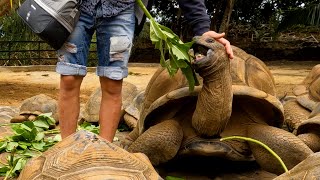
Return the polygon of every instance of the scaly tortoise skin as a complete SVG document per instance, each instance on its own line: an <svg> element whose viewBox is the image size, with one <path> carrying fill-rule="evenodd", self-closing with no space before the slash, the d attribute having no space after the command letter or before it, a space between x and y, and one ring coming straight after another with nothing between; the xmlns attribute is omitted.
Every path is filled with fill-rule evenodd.
<svg viewBox="0 0 320 180"><path fill-rule="evenodd" d="M129 152L142 152L147 155L154 165L164 163L178 155L188 155L217 156L233 160L255 160L267 171L280 174L283 170L276 160L264 149L253 144L235 140L220 142L220 137L236 135L254 138L263 142L276 151L283 159L290 169L313 152L294 135L279 128L283 121L283 108L281 103L275 96L275 87L273 77L263 62L253 56L249 55L242 50L233 46L236 58L232 60L228 59L223 46L208 37L200 37L196 40L197 44L205 46L210 49L206 54L205 58L193 64L196 70L202 78L202 86L196 87L194 91L190 92L187 86L185 77L179 71L172 79L163 68L158 69L152 78L146 89L145 101L141 113L137 128L131 132L126 143Z"/></svg>
<svg viewBox="0 0 320 180"><path fill-rule="evenodd" d="M56 100L44 94L40 94L26 99L22 102L19 111L19 116L13 117L11 120L12 123L22 122L27 120L31 121L35 120L37 116L43 113L52 113L52 116L56 121L57 124L59 122L58 111L58 105Z"/></svg>
<svg viewBox="0 0 320 180"><path fill-rule="evenodd" d="M83 112L82 111L83 116L83 120L89 122L98 122L99 120L99 114L101 101L101 97L102 93L101 92L101 88L99 87L91 94L89 99L86 103ZM122 101L121 114L121 118L124 114L124 110L132 101L137 94L138 92L137 88L134 84L124 81L123 80L122 91Z"/></svg>
<svg viewBox="0 0 320 180"><path fill-rule="evenodd" d="M65 180L78 179L92 179L97 180L112 179L119 180L130 179L149 180L162 179L157 173L146 156L140 153L130 153L115 145L105 140L99 136L90 132L83 130L81 130L63 140L52 147L37 158L30 159L21 173L18 180L32 180L49 179L56 180L61 179Z"/></svg>
<svg viewBox="0 0 320 180"><path fill-rule="evenodd" d="M320 151L320 136L318 123L319 119L320 111L320 65L315 65L303 81L293 89L294 97L290 97L284 102L285 116L285 121L290 131L291 131L296 135L315 152Z"/></svg>

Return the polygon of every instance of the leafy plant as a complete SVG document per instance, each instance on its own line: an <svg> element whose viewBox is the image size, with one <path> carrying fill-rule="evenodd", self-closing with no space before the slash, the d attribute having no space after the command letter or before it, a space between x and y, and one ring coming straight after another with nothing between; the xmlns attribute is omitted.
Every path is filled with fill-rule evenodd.
<svg viewBox="0 0 320 180"><path fill-rule="evenodd" d="M22 123L16 123L10 125L14 135L6 137L0 141L0 153L6 152L10 154L7 157L7 164L0 165L0 176L5 176L5 179L12 177L16 177L20 172L23 168L29 158L38 156L52 146L57 142L61 140L60 134L53 137L46 137L45 134L58 133L60 130L49 130L50 125L55 125L55 120L51 117L51 113L39 115L35 121L26 121Z"/></svg>
<svg viewBox="0 0 320 180"><path fill-rule="evenodd" d="M144 5L141 0L137 0L138 5L143 11L147 17L150 21L150 38L153 44L155 44L155 48L160 51L160 62L161 66L166 68L172 77L180 68L188 81L190 90L193 90L195 85L198 85L199 83L195 75L195 73L191 66L191 61L188 52L194 42L183 43L175 33L170 29L162 25L158 24L150 14ZM170 58L166 60L167 54Z"/></svg>
<svg viewBox="0 0 320 180"><path fill-rule="evenodd" d="M40 156L42 152L44 152L61 140L60 129L49 129L55 124L55 120L51 117L52 113L46 113L38 115L35 121L26 121L21 123L5 124L0 125L1 126L10 126L14 134L11 136L4 137L4 139L0 139L0 153L10 153L7 157L7 163L5 164L0 163L0 176L5 176L5 179L18 176L24 167L26 163L30 158ZM85 122L78 126L77 130L86 130L96 134L99 134L100 127L92 124L88 122ZM114 141L118 141L118 138L114 136ZM121 125L119 131L121 130Z"/></svg>
<svg viewBox="0 0 320 180"><path fill-rule="evenodd" d="M261 145L263 147L269 152L279 161L285 172L288 172L288 170L286 166L280 157L270 148L265 144L257 140L251 138L239 136L231 136L229 137L225 137L220 139L220 141L236 139L240 139L248 141Z"/></svg>

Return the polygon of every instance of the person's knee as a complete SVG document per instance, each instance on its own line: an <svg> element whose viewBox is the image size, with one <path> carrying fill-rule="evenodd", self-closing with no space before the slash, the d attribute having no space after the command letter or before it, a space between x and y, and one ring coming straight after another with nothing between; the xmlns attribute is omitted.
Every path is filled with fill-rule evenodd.
<svg viewBox="0 0 320 180"><path fill-rule="evenodd" d="M114 80L104 77L100 77L101 88L102 94L106 94L107 95L115 97L113 98L121 97L122 85L122 80Z"/></svg>
<svg viewBox="0 0 320 180"><path fill-rule="evenodd" d="M66 91L71 91L75 90L80 89L81 84L83 77L81 76L61 76L60 88Z"/></svg>

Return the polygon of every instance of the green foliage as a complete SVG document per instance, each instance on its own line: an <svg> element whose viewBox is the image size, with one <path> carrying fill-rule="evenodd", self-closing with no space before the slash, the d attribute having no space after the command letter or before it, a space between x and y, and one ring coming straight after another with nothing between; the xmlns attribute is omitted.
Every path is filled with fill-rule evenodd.
<svg viewBox="0 0 320 180"><path fill-rule="evenodd" d="M183 73L187 79L189 84L189 89L192 91L195 85L198 85L199 83L191 66L191 61L188 52L193 43L194 42L183 43L177 35L170 29L164 26L157 23L144 6L141 0L136 1L150 20L150 38L152 42L155 46L155 48L159 50L161 55L160 58L160 64L167 69L169 74L173 76L180 68ZM169 59L166 59L167 54L169 57Z"/></svg>
<svg viewBox="0 0 320 180"><path fill-rule="evenodd" d="M6 164L0 164L0 176L6 176L4 178L17 177L23 168L26 163L30 158L40 156L42 152L47 150L61 140L60 130L56 129L50 129L51 125L55 125L55 120L51 117L51 113L38 115L35 121L26 121L22 123L17 123L9 124L14 134L11 136L4 137L4 139L0 140L0 153L9 153ZM96 134L99 134L100 127L92 124L88 122L85 122L78 126L78 130L86 130ZM119 126L118 131L126 130L124 126ZM114 140L118 139L115 136Z"/></svg>
<svg viewBox="0 0 320 180"><path fill-rule="evenodd" d="M0 153L6 152L10 154L7 157L7 164L0 165L0 176L5 176L5 178L16 177L20 173L29 158L38 156L56 143L61 140L60 134L53 137L45 137L45 133L52 133L52 130L49 130L50 125L55 125L55 120L51 116L50 112L49 114L42 114L38 116L34 122L28 121L21 123L16 123L11 125L14 135L6 137L0 143ZM55 134L60 131L55 130Z"/></svg>
<svg viewBox="0 0 320 180"><path fill-rule="evenodd" d="M288 10L284 11L282 11L282 14L283 16L279 26L278 30L285 30L292 27L292 26L299 25L304 25L309 26L307 25L315 26L319 26L320 24L320 3L316 3L318 4L310 4L306 6L298 8L292 8Z"/></svg>
<svg viewBox="0 0 320 180"><path fill-rule="evenodd" d="M171 176L166 176L165 180L184 180L184 178L175 177Z"/></svg>
<svg viewBox="0 0 320 180"><path fill-rule="evenodd" d="M81 129L86 130L92 132L96 134L99 134L99 131L100 127L98 126L96 126L88 122L85 122L81 124L78 129L80 130Z"/></svg>
<svg viewBox="0 0 320 180"><path fill-rule="evenodd" d="M0 40L3 41L11 41L18 40L22 41L27 40L32 40L37 41L41 39L35 35L30 29L27 25L26 26L18 15L13 9L10 13L4 16L0 17L0 23L1 21L0 27L1 33Z"/></svg>

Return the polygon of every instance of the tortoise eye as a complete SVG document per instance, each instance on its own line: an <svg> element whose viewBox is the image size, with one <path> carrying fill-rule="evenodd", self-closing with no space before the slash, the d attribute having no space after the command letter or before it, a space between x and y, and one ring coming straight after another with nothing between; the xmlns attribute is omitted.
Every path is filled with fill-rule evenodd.
<svg viewBox="0 0 320 180"><path fill-rule="evenodd" d="M206 42L209 43L214 43L214 39L206 39Z"/></svg>

